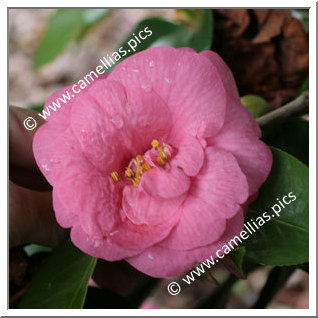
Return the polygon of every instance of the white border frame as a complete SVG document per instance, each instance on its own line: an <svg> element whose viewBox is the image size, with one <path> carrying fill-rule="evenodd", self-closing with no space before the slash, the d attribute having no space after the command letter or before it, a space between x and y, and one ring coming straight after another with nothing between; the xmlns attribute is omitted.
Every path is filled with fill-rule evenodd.
<svg viewBox="0 0 318 318"><path fill-rule="evenodd" d="M195 2L163 0L158 3L134 0L135 8L156 8L156 4L166 8L187 7L196 7L209 8L213 6L223 8L230 7L242 8L246 7L251 8L291 8L295 7L304 8L310 7L309 34L310 70L309 74L310 96L310 149L309 153L310 159L310 176L309 180L310 188L310 267L309 298L309 309L200 309L142 309L99 309L91 310L87 309L69 310L63 309L59 310L55 309L44 310L40 309L7 309L8 292L7 287L8 260L1 263L1 286L0 310L1 316L73 316L120 316L124 315L137 316L161 316L165 315L182 316L258 316L316 316L316 58L316 1L277 1L269 0L255 3L255 1L242 1L238 2L223 0L221 6L216 2L197 0ZM23 8L74 7L86 7L87 2L81 3L77 1L63 0L47 1L31 0L27 2L21 0L11 0L1 5L1 11L0 28L2 43L7 42L7 22L8 15L7 8L19 7ZM7 180L2 179L1 186L1 202L5 202L1 216L1 255L7 255L8 250L7 245L8 240L7 215L4 211L8 208L8 189L7 185L8 175L8 157L6 168L4 163L5 157L1 156L3 175L7 174ZM8 135L7 108L8 100L7 73L1 77L1 96L7 97L0 109L1 113L1 143L2 149L8 149L8 139L4 137ZM8 53L4 49L0 50L2 69L8 69L7 61ZM105 7L106 1L89 0L90 7ZM131 7L131 2L125 0L120 3L123 8ZM29 6L25 7L26 2Z"/></svg>

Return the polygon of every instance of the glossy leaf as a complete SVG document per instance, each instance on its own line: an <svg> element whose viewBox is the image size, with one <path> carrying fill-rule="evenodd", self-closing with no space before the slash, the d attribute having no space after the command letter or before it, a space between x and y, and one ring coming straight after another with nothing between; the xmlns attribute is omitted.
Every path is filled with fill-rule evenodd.
<svg viewBox="0 0 318 318"><path fill-rule="evenodd" d="M254 118L257 118L271 111L272 109L265 99L259 96L255 95L246 95L242 97L241 98L241 103L250 111Z"/></svg>
<svg viewBox="0 0 318 318"><path fill-rule="evenodd" d="M294 156L301 161L307 165L309 164L309 122L300 118L295 118L282 123L278 123L267 127L264 127L262 133L263 135L262 140L269 145L280 149Z"/></svg>
<svg viewBox="0 0 318 318"><path fill-rule="evenodd" d="M169 45L175 47L191 47L197 51L205 50L210 48L212 44L212 14L211 10L203 9L201 10L191 10L196 16L195 22L188 26L181 23L174 23L158 17L148 18L141 21L138 24L130 34L126 37L121 46L124 50L128 52L124 58L150 47ZM139 39L139 33L147 27L153 33L145 39L144 39L132 50L128 44L130 40L134 40L136 35Z"/></svg>
<svg viewBox="0 0 318 318"><path fill-rule="evenodd" d="M79 309L83 307L89 280L95 267L96 259L78 250L68 239L50 255L45 261L31 282L22 299L19 308L48 309Z"/></svg>
<svg viewBox="0 0 318 318"><path fill-rule="evenodd" d="M109 9L57 9L52 15L48 23L43 37L41 42L36 50L34 57L34 67L40 67L53 60L66 49L67 45L72 41L83 37L87 30L97 23L109 13Z"/></svg>
<svg viewBox="0 0 318 318"><path fill-rule="evenodd" d="M272 147L273 157L273 166L269 177L260 190L258 198L249 208L246 220L252 219L257 223L261 221L258 217L264 218L263 213L265 212L272 217L245 241L246 253L246 257L250 260L259 264L284 266L300 264L308 261L309 229L308 213L309 207L309 172L308 167L292 156L278 149ZM278 200L282 202L283 197L292 192L297 198L293 201L289 197L285 202L292 201L279 211L279 207L275 206L274 209L278 212L279 216L277 216L272 208L276 203L279 206Z"/></svg>
<svg viewBox="0 0 318 318"><path fill-rule="evenodd" d="M243 261L246 251L245 247L238 247L234 249L227 255L222 260L222 262L227 269L233 274L237 277L242 279L246 277L245 276L243 270Z"/></svg>

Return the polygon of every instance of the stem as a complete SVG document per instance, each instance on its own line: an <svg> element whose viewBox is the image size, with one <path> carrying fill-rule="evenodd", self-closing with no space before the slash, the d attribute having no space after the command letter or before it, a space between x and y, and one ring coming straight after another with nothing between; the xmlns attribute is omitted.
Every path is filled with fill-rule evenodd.
<svg viewBox="0 0 318 318"><path fill-rule="evenodd" d="M309 95L308 91L307 91L303 93L298 97L292 101L281 107L275 110L256 119L261 128L262 127L263 127L274 122L286 120L287 118L292 117L303 115L308 113L309 111Z"/></svg>
<svg viewBox="0 0 318 318"><path fill-rule="evenodd" d="M229 276L223 284L213 293L212 297L209 297L199 304L197 308L204 309L220 309L225 308L226 305L231 291L231 289L234 284L238 279L237 277L232 274L229 275Z"/></svg>
<svg viewBox="0 0 318 318"><path fill-rule="evenodd" d="M265 284L257 300L253 306L252 308L255 309L261 309L265 308L269 304L276 294L280 289L286 282L296 268L295 266L290 266L286 267L274 267L271 271Z"/></svg>

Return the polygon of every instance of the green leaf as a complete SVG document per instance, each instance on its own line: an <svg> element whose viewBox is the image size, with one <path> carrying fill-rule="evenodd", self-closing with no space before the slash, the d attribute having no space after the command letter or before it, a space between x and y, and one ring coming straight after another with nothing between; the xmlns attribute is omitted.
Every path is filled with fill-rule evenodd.
<svg viewBox="0 0 318 318"><path fill-rule="evenodd" d="M309 243L309 223L308 219L309 201L309 172L308 167L292 156L278 149L271 147L273 155L273 166L270 175L260 190L258 198L249 208L246 220L248 221L252 218L256 223L260 222L259 216L265 219L263 213L266 212L271 218L251 235L245 243L246 251L246 257L250 260L259 264L268 265L276 265L280 266L301 264L308 261L309 255L308 249ZM291 194L287 201L292 201L279 211L278 205L278 200L282 202L283 197L289 194ZM279 215L275 214L272 208L274 206ZM296 200L291 196L296 195Z"/></svg>
<svg viewBox="0 0 318 318"><path fill-rule="evenodd" d="M190 16L195 17L191 19L196 23L193 26L193 31L189 30L190 35L187 46L191 47L198 52L210 49L212 45L213 31L212 33L213 26L212 11L204 9L200 10L201 9L184 9L188 14Z"/></svg>
<svg viewBox="0 0 318 318"><path fill-rule="evenodd" d="M122 48L128 52L122 59L127 57L137 52L139 52L150 47L169 45L175 47L191 47L197 51L205 50L210 48L212 43L212 14L211 10L203 9L198 10L189 10L191 11L195 11L196 19L196 23L189 26L186 26L180 23L174 23L158 17L148 18L141 21L138 24L134 29L125 39L119 48ZM140 31L143 31L147 26L152 33L152 34L142 41L133 49L129 45L130 41L135 41L134 35L138 36Z"/></svg>
<svg viewBox="0 0 318 318"><path fill-rule="evenodd" d="M271 111L272 109L265 99L259 96L255 95L246 95L242 97L241 98L241 103L250 111L254 118L257 118Z"/></svg>
<svg viewBox="0 0 318 318"><path fill-rule="evenodd" d="M307 165L309 164L309 122L300 118L294 118L282 123L274 124L270 126L264 127L262 131L263 136L262 139L267 145L273 146L282 150L294 156L301 161Z"/></svg>
<svg viewBox="0 0 318 318"><path fill-rule="evenodd" d="M44 107L44 104L39 104L35 105L29 106L29 108L38 112L42 112Z"/></svg>
<svg viewBox="0 0 318 318"><path fill-rule="evenodd" d="M57 9L52 15L46 28L45 33L34 55L34 66L37 68L53 60L66 49L67 45L73 40L82 38L87 31L109 13L110 9Z"/></svg>
<svg viewBox="0 0 318 318"><path fill-rule="evenodd" d="M69 239L50 255L45 261L40 269L31 282L22 299L19 308L48 309L79 309L83 307L84 302L87 290L88 283L96 264L96 259L82 252L73 245Z"/></svg>
<svg viewBox="0 0 318 318"><path fill-rule="evenodd" d="M234 249L222 259L222 262L227 269L233 274L237 277L242 279L245 278L242 265L243 265L243 261L246 251L245 247L238 247Z"/></svg>

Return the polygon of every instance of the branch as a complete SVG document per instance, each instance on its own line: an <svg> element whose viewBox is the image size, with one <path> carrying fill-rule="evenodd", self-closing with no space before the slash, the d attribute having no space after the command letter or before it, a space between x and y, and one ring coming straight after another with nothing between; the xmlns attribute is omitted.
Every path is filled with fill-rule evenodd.
<svg viewBox="0 0 318 318"><path fill-rule="evenodd" d="M254 309L263 309L267 307L267 306L272 300L275 296L278 291L284 286L288 279L294 271L297 268L294 266L290 266L286 267L274 267L271 271L268 277L267 281L260 294L259 293L259 297L255 303L252 307Z"/></svg>
<svg viewBox="0 0 318 318"><path fill-rule="evenodd" d="M256 119L261 128L262 127L263 127L274 122L286 120L287 118L292 117L303 115L309 113L309 95L308 91L306 91L298 97L292 101L285 105L279 108Z"/></svg>

